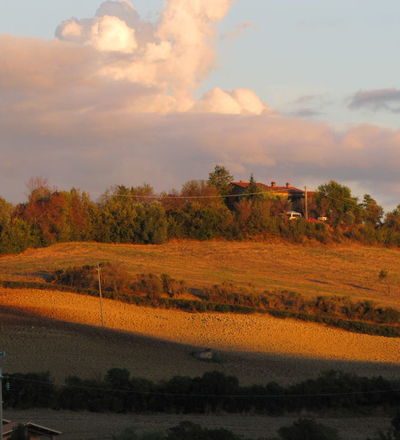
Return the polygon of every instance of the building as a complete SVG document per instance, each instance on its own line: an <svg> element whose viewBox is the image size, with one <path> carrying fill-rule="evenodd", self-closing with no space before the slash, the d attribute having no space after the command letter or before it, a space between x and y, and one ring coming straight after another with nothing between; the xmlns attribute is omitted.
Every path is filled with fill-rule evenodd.
<svg viewBox="0 0 400 440"><path fill-rule="evenodd" d="M273 196L280 197L284 198L289 200L296 211L302 212L303 210L305 195L305 190L300 189L293 186L288 182L283 186L278 186L273 180L270 185L265 184L257 182L257 187L262 191ZM249 181L242 181L232 182L232 193L238 195L245 194L249 185ZM308 192L308 196L313 193ZM240 197L234 200L238 201Z"/></svg>
<svg viewBox="0 0 400 440"><path fill-rule="evenodd" d="M23 423L19 422L12 422L8 420L3 419L3 433L2 440L8 440L11 436L14 430L21 424L25 429L26 436L27 440L54 440L56 436L62 435L62 433L53 429L30 422Z"/></svg>

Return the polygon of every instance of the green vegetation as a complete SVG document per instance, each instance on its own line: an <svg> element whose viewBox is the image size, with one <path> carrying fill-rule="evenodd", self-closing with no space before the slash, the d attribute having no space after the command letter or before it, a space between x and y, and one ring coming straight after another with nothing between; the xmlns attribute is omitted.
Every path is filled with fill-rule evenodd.
<svg viewBox="0 0 400 440"><path fill-rule="evenodd" d="M93 202L86 193L73 188L69 191L60 191L50 188L44 179L34 179L31 183L31 191L26 202L13 206L0 197L0 254L17 253L29 247L43 247L59 242L92 240L108 243L160 244L174 238L184 238L202 240L217 238L232 240L279 237L289 241L300 243L311 240L327 243L353 240L368 244L379 244L387 246L400 246L400 206L383 216L383 210L369 194L365 195L361 203L352 194L350 188L333 181L319 187L315 193L310 194L307 208L312 218L327 217L327 222L305 220L289 221L284 214L291 209L305 210L303 199L294 200L263 189L251 175L248 187L241 193L233 194L232 176L224 167L216 166L207 180L199 181L192 180L184 184L180 192L174 191L155 196L152 186L127 187L119 185L105 192L97 203Z"/></svg>

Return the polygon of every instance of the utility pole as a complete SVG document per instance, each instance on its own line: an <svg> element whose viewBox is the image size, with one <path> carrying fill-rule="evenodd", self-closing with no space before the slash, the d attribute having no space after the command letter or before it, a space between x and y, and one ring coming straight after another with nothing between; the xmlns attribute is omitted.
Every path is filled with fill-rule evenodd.
<svg viewBox="0 0 400 440"><path fill-rule="evenodd" d="M308 195L307 186L305 186L305 217L307 221L308 219Z"/></svg>
<svg viewBox="0 0 400 440"><path fill-rule="evenodd" d="M0 352L0 440L2 440L3 436L3 404L2 385L2 381L3 377L2 372L2 361L5 356L5 352Z"/></svg>
<svg viewBox="0 0 400 440"><path fill-rule="evenodd" d="M97 265L98 277L99 296L100 305L100 309L101 323L102 327L104 327L104 320L102 294L101 275L101 271L100 264ZM1 440L1 436L0 439Z"/></svg>

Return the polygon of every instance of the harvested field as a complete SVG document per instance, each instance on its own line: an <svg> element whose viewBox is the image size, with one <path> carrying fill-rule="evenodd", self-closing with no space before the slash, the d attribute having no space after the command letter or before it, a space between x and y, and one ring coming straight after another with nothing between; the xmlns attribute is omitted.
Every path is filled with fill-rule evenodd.
<svg viewBox="0 0 400 440"><path fill-rule="evenodd" d="M0 279L24 280L29 279L41 279L47 271L88 264L96 264L100 261L108 261L124 263L130 273L166 273L175 278L184 280L191 287L202 287L224 282L231 282L238 286L246 287L250 284L259 290L270 289L287 289L306 295L328 295L351 296L354 300L369 299L388 306L400 307L400 276L398 269L400 250L356 245L327 246L319 244L303 246L279 242L235 242L211 241L201 242L184 240L174 241L160 245L132 245L89 243L60 243L47 248L28 250L19 255L0 257ZM379 281L378 275L381 270L385 270L389 275L384 282Z"/></svg>
<svg viewBox="0 0 400 440"><path fill-rule="evenodd" d="M9 410L5 411L4 417L17 421L31 420L35 423L45 425L63 432L62 438L66 440L110 440L112 435L120 432L128 427L134 427L138 432L151 431L163 431L185 420L189 420L204 427L213 429L224 428L244 437L254 439L269 436L273 436L280 427L292 424L298 417L277 417L242 415L212 415L208 416L194 415L131 415L109 414L80 413L65 411L38 410L21 411ZM390 426L390 419L382 417L354 417L346 418L325 417L316 419L320 422L338 430L342 439L364 440L380 429L385 430Z"/></svg>
<svg viewBox="0 0 400 440"><path fill-rule="evenodd" d="M212 369L218 369L237 376L245 383L254 383L275 380L286 383L318 375L321 371L333 368L368 375L382 374L389 377L397 377L400 370L400 339L381 337L350 333L316 324L277 319L266 315L193 314L172 310L164 310L139 307L109 300L104 301L105 322L107 329L100 329L99 302L96 298L70 293L52 291L0 289L0 307L3 312L2 316L1 346L8 354L7 371L51 371L60 382L68 374L90 377L103 375L109 367L126 367L135 375L156 379L167 378L179 374L197 375ZM189 355L194 347L212 347L221 353L222 364L210 364L196 360ZM16 315L15 310L19 310L22 315Z"/></svg>

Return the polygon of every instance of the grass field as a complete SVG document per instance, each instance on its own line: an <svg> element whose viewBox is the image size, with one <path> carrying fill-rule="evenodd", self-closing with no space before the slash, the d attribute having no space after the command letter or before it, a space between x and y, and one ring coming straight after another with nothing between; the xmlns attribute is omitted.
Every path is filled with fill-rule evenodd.
<svg viewBox="0 0 400 440"><path fill-rule="evenodd" d="M400 250L350 245L344 246L330 246L316 245L303 246L277 242L272 243L254 242L234 242L212 241L205 242L185 241L175 241L161 245L124 245L89 243L64 243L41 249L29 250L17 256L4 256L0 258L0 279L16 280L25 279L40 279L42 272L69 267L108 261L123 263L130 273L166 273L174 278L184 280L189 287L202 287L229 281L237 286L250 287L258 291L269 289L287 289L307 296L326 295L350 296L354 299L370 299L387 306L400 307L400 274L399 270ZM382 269L388 273L387 279L379 282L378 275Z"/></svg>
<svg viewBox="0 0 400 440"><path fill-rule="evenodd" d="M109 300L105 301L106 329L100 329L99 304L96 298L64 292L1 288L0 293L0 348L8 353L7 372L50 371L60 382L69 374L91 377L104 374L109 367L126 367L135 375L158 379L167 379L176 374L199 375L211 369L218 369L237 376L246 383L271 381L294 382L333 368L368 375L398 376L400 369L400 339L388 338L351 333L313 323L276 319L266 315L197 314L137 307ZM46 271L107 261L124 263L130 273L167 273L177 279L184 279L189 286L200 287L228 281L240 286L252 285L258 291L265 289L289 289L304 295L345 295L357 299L365 298L399 308L400 285L398 269L399 250L355 246L298 246L281 243L178 241L158 246L118 245L87 243L65 243L42 249L29 250L19 255L0 257L0 280L41 280ZM220 352L224 362L220 364L209 364L195 360L190 354L194 347L211 347ZM388 285L379 282L378 274L381 269L388 271Z"/></svg>

